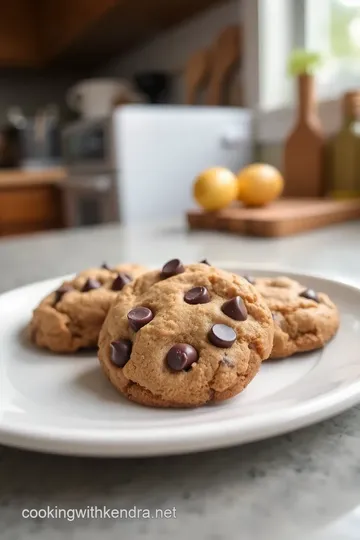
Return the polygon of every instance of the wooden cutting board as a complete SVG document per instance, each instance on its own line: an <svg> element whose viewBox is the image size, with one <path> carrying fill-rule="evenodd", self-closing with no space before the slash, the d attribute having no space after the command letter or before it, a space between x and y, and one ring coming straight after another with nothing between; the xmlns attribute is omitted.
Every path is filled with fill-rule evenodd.
<svg viewBox="0 0 360 540"><path fill-rule="evenodd" d="M345 201L339 201L320 199L283 199L263 208L246 208L238 205L216 212L206 212L202 210L192 210L187 213L188 224L191 229L225 230L245 235L265 237L278 237L290 235L319 228L333 224L352 220L360 219L360 199Z"/></svg>

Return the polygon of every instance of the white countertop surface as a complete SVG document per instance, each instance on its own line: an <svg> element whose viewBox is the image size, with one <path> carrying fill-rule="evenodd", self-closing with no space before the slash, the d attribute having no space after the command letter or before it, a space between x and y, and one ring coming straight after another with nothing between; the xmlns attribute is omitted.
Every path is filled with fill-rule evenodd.
<svg viewBox="0 0 360 540"><path fill-rule="evenodd" d="M220 451L166 458L93 460L36 454L0 446L0 540L131 540L151 539L192 540L360 540L360 405L333 419L291 434L244 446ZM89 266L129 261L158 265L173 257L180 257L185 263L207 258L211 261L235 261L245 264L310 272L360 285L360 223L356 222L284 239L252 239L217 233L199 232L188 233L180 223L126 229L116 226L51 233L24 238L0 240L0 292L34 281L78 271ZM22 509L55 507L67 509L80 509L89 506L120 509L141 508L176 508L176 519L41 519L21 518Z"/></svg>

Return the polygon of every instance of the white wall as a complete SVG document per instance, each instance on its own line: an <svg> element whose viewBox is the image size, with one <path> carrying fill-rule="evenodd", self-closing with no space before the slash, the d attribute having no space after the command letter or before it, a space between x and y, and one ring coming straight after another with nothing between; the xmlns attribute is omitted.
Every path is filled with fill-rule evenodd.
<svg viewBox="0 0 360 540"><path fill-rule="evenodd" d="M135 72L154 70L162 70L172 73L174 77L170 101L174 103L183 103L183 83L181 71L191 53L197 49L211 44L219 33L226 25L239 23L241 19L241 0L229 0L224 4L210 9L206 12L196 16L177 27L169 30L160 35L156 38L122 57L112 61L102 69L98 75L107 75L131 78Z"/></svg>

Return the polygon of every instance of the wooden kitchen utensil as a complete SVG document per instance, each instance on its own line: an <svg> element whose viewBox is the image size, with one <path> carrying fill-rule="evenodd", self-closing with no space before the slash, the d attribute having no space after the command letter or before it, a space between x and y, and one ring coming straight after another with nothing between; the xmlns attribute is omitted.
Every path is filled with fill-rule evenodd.
<svg viewBox="0 0 360 540"><path fill-rule="evenodd" d="M198 95L200 91L204 86L209 76L211 63L211 58L210 51L206 49L200 49L193 54L188 61L185 70L185 80L186 90L185 103L189 105L193 105L197 103Z"/></svg>
<svg viewBox="0 0 360 540"><path fill-rule="evenodd" d="M338 223L356 219L360 219L360 200L338 201L323 199L307 199L281 199L265 207L253 208L246 208L238 204L217 212L206 212L202 210L192 210L187 213L188 224L191 229L203 229L229 231L237 234L265 237L277 237L290 235Z"/></svg>
<svg viewBox="0 0 360 540"><path fill-rule="evenodd" d="M299 103L298 118L294 129L289 136L285 144L284 157L285 195L291 197L322 197L325 192L324 178L325 170L325 138L322 131L316 105L314 75L302 74L297 77Z"/></svg>
<svg viewBox="0 0 360 540"><path fill-rule="evenodd" d="M215 43L212 50L212 65L210 79L206 101L208 105L220 105L224 104L224 93L225 85L229 76L238 63L240 56L240 38L241 34L239 26L233 25L225 28L221 33Z"/></svg>

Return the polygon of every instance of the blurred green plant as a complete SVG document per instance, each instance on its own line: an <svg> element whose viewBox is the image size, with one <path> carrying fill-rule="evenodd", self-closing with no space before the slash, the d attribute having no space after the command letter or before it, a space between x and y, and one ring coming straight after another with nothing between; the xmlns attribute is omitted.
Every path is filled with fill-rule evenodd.
<svg viewBox="0 0 360 540"><path fill-rule="evenodd" d="M302 75L313 75L316 71L322 64L323 60L321 55L319 53L302 49L293 50L288 60L288 64L287 68L288 74L292 77L296 77Z"/></svg>

